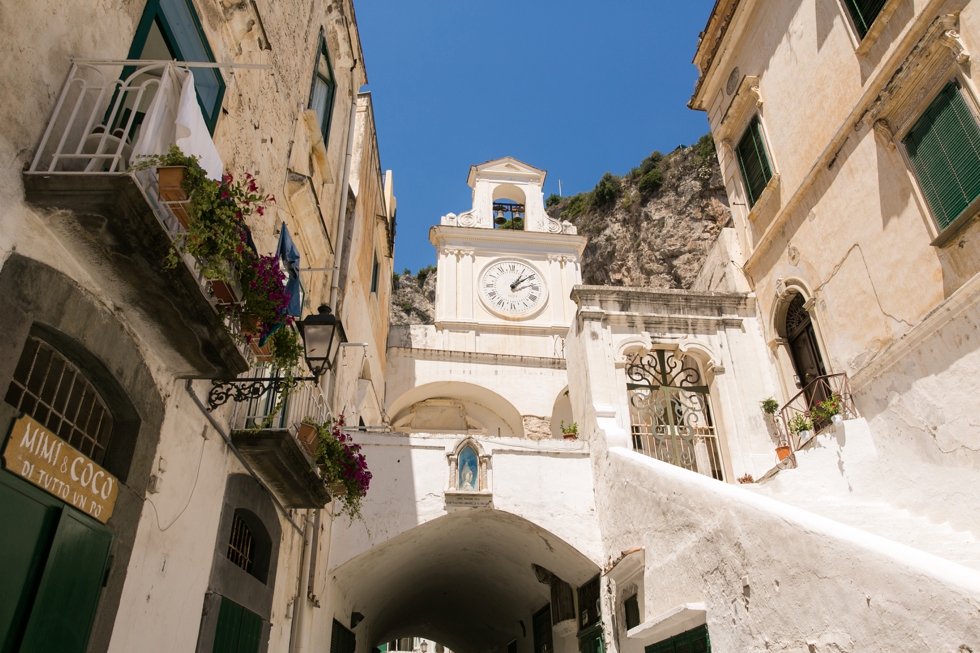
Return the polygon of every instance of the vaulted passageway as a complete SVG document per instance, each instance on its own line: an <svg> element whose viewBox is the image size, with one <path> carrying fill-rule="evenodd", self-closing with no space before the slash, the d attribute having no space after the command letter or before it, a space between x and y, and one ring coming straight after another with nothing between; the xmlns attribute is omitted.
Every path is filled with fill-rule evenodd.
<svg viewBox="0 0 980 653"><path fill-rule="evenodd" d="M541 566L576 588L600 572L599 566L566 542L531 522L510 513L490 508L460 510L426 523L369 550L337 568L333 574L353 609L366 617L356 631L359 650L401 637L418 636L436 640L458 653L479 653L502 649L512 640L532 637L531 615L551 601L551 587L538 581L532 565Z"/></svg>

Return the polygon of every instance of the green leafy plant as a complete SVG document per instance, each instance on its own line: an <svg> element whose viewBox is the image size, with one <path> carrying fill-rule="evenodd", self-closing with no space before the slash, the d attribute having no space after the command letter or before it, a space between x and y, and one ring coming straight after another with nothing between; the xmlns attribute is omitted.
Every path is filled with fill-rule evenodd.
<svg viewBox="0 0 980 653"><path fill-rule="evenodd" d="M566 426L563 420L560 423L560 428L563 434L568 435L573 435L578 436L578 426L576 422L573 422Z"/></svg>
<svg viewBox="0 0 980 653"><path fill-rule="evenodd" d="M587 212L590 207L590 193L580 193L570 198L564 209L561 213L561 217L573 221Z"/></svg>
<svg viewBox="0 0 980 653"><path fill-rule="evenodd" d="M416 275L416 279L419 287L423 288L426 280L430 274L436 270L436 266L430 265L419 269Z"/></svg>
<svg viewBox="0 0 980 653"><path fill-rule="evenodd" d="M797 415L789 422L789 427L790 431L797 434L803 431L812 431L813 427L812 422L802 413Z"/></svg>
<svg viewBox="0 0 980 653"><path fill-rule="evenodd" d="M368 469L365 457L361 452L361 446L353 442L350 435L343 433L344 419L342 415L335 421L330 420L320 423L309 422L317 428L317 441L314 456L314 464L320 471L325 484L333 491L334 499L342 503L340 514L347 514L351 520L362 518L361 512L362 502L369 488L372 475Z"/></svg>
<svg viewBox="0 0 980 653"><path fill-rule="evenodd" d="M779 407L778 402L774 398L770 397L761 402L760 401L761 407L764 413L771 415L775 414Z"/></svg>
<svg viewBox="0 0 980 653"><path fill-rule="evenodd" d="M636 176L641 178L659 166L664 157L662 153L658 151L653 151L648 157L644 158L639 167Z"/></svg>
<svg viewBox="0 0 980 653"><path fill-rule="evenodd" d="M607 171L602 177L592 192L594 206L599 207L605 206L613 202L621 189L621 182L618 177Z"/></svg>
<svg viewBox="0 0 980 653"><path fill-rule="evenodd" d="M506 230L524 230L524 219L521 217L515 217L508 220L502 224L496 227L497 229Z"/></svg>
<svg viewBox="0 0 980 653"><path fill-rule="evenodd" d="M648 196L658 191L663 186L663 172L658 168L654 168L643 175L638 184L638 189L642 196Z"/></svg>
<svg viewBox="0 0 980 653"><path fill-rule="evenodd" d="M562 198L560 195L553 193L546 198L545 203L546 209L556 205L561 202Z"/></svg>
<svg viewBox="0 0 980 653"><path fill-rule="evenodd" d="M835 415L841 414L842 410L842 403L840 398L835 392L831 397L819 402L813 407L811 411L814 416L829 421Z"/></svg>
<svg viewBox="0 0 980 653"><path fill-rule="evenodd" d="M304 353L295 329L288 326L283 326L271 334L270 343L272 354L272 365L287 374L291 374L292 370L299 365L300 358Z"/></svg>

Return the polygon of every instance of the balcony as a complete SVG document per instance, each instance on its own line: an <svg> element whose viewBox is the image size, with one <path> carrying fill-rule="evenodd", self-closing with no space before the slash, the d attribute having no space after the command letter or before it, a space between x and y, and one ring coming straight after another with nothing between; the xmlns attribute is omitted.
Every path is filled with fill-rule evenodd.
<svg viewBox="0 0 980 653"><path fill-rule="evenodd" d="M134 171L130 167L133 150L144 128L142 122L158 91L170 62L118 62L73 63L30 168L23 173L26 202L38 209L46 225L137 328L147 344L179 378L230 378L248 370L247 353L236 336L237 326L228 322L220 301L192 258L187 257L172 270L163 265L176 235L183 231L171 205L161 198L156 170ZM158 104L177 114L169 95Z"/></svg>
<svg viewBox="0 0 980 653"><path fill-rule="evenodd" d="M311 454L312 446L301 443L298 436L300 423L307 417L322 423L330 416L321 389L313 382L303 382L288 398L284 407L277 411L278 396L273 391L241 405L245 410L235 417L237 429L232 431L232 441L249 463L275 493L284 506L295 509L306 508L319 509L331 501L331 496L319 474L315 471ZM261 376L268 372L267 368L258 368L254 376Z"/></svg>
<svg viewBox="0 0 980 653"><path fill-rule="evenodd" d="M785 441L794 452L805 446L814 436L830 427L835 423L847 419L855 419L860 417L854 403L848 379L845 373L817 377L804 388L780 409L780 424ZM836 406L831 410L821 409L820 402ZM832 417L826 413L837 411Z"/></svg>

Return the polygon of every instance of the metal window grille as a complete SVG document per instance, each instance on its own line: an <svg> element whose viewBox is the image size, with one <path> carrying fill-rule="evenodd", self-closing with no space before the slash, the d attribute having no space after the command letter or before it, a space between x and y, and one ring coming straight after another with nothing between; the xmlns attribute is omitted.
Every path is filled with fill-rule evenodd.
<svg viewBox="0 0 980 653"><path fill-rule="evenodd" d="M676 358L673 351L655 350L647 353L638 352L627 365L628 388L633 446L636 451L658 459L724 481L723 467L709 400L709 388L703 383L697 363L690 356Z"/></svg>
<svg viewBox="0 0 980 653"><path fill-rule="evenodd" d="M102 464L113 426L113 419L102 398L77 367L44 341L31 336L24 348L5 398L7 403L28 415L97 463Z"/></svg>
<svg viewBox="0 0 980 653"><path fill-rule="evenodd" d="M598 623L601 617L600 602L600 578L597 576L591 580L582 585L578 591L580 618L579 625L580 631L593 624Z"/></svg>
<svg viewBox="0 0 980 653"><path fill-rule="evenodd" d="M233 563L241 568L248 573L252 573L254 561L252 558L252 550L253 538L250 530L242 518L238 514L234 514L232 529L227 556Z"/></svg>

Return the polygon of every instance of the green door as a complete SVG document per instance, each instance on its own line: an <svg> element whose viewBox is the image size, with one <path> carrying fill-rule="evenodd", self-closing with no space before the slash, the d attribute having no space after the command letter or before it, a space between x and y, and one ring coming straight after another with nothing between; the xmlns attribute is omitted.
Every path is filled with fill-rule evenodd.
<svg viewBox="0 0 980 653"><path fill-rule="evenodd" d="M212 653L257 653L259 649L262 629L262 618L234 602L222 596Z"/></svg>
<svg viewBox="0 0 980 653"><path fill-rule="evenodd" d="M0 586L0 652L45 653L52 651L63 653L85 653L107 570L113 538L110 530L51 496L6 472L0 471L0 567L0 576L5 580Z"/></svg>

